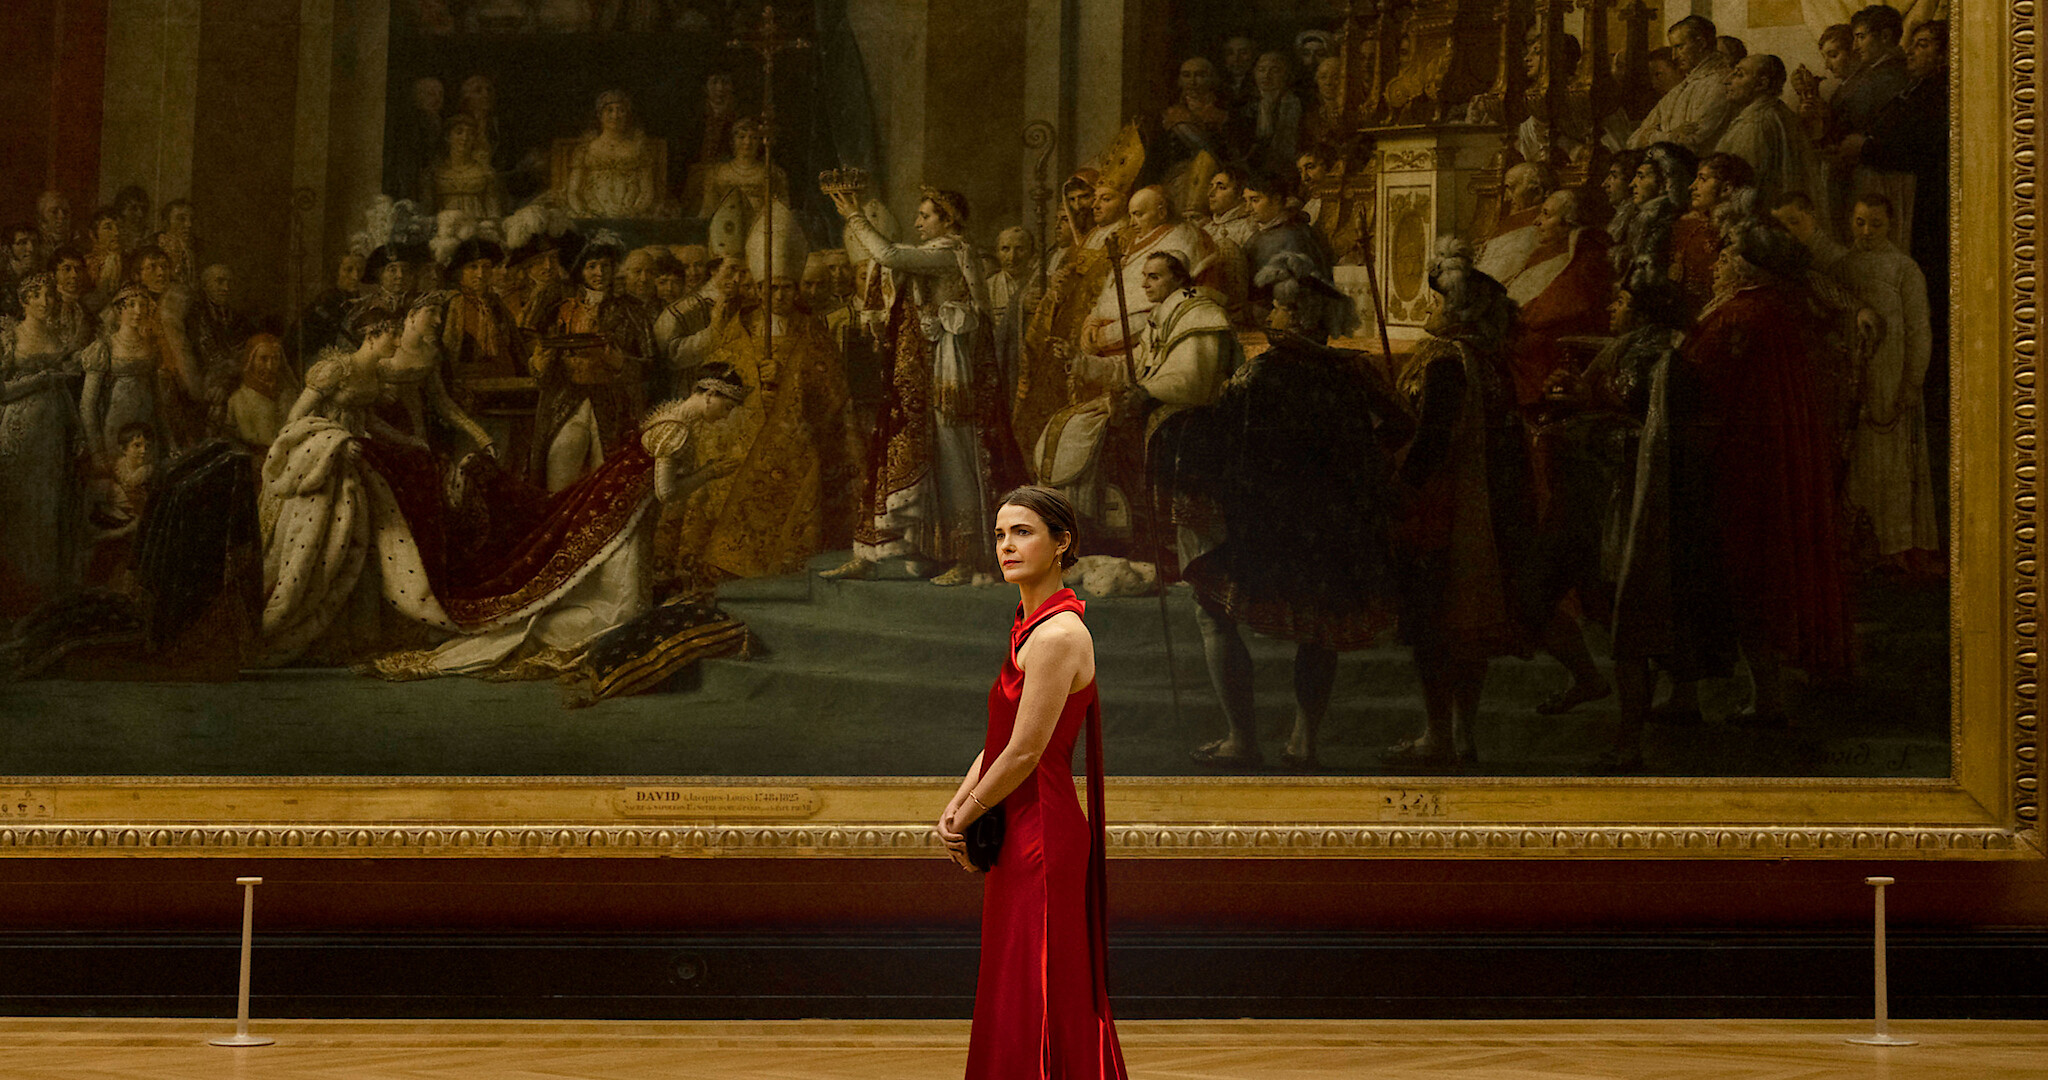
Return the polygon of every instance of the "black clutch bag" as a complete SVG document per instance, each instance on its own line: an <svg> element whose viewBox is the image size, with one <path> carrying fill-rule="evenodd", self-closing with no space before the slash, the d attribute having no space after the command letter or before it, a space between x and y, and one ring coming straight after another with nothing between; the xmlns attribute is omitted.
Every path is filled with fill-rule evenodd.
<svg viewBox="0 0 2048 1080"><path fill-rule="evenodd" d="M967 826L963 833L967 857L976 869L985 872L995 867L1004 838L1006 823L1006 811L1004 803L999 803Z"/></svg>

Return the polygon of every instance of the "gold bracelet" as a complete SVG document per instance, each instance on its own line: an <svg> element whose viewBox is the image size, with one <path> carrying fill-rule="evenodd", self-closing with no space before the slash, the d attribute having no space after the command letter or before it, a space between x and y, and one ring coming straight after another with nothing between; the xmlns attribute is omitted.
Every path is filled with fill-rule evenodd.
<svg viewBox="0 0 2048 1080"><path fill-rule="evenodd" d="M971 790L967 793L969 798L979 806L986 812L990 810L987 804L983 803Z"/></svg>

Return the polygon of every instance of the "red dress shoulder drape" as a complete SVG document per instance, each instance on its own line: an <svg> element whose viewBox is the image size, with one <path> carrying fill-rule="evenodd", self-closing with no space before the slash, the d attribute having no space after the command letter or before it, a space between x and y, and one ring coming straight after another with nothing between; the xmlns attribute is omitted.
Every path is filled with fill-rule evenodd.
<svg viewBox="0 0 2048 1080"><path fill-rule="evenodd" d="M981 960L966 1076L975 1080L1125 1080L1126 1073L1113 1022L1107 984L1105 845L1099 700L1093 681L1067 698L1051 740L1031 776L1006 798L1006 835L996 864L985 877ZM1071 590L1061 589L1027 617L1019 605L1007 661L991 690L983 763L986 769L1009 743L1025 677L1016 664L1016 651L1036 625L1061 612L1083 613L1085 606ZM1089 814L1083 818L1071 774L1072 748L1086 727Z"/></svg>

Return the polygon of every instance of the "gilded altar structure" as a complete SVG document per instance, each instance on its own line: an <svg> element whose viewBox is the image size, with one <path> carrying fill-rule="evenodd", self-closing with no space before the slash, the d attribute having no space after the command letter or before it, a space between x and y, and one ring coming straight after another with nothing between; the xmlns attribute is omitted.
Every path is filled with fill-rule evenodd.
<svg viewBox="0 0 2048 1080"><path fill-rule="evenodd" d="M1595 186L1607 166L1608 153L1597 133L1602 120L1619 112L1634 115L1650 92L1647 65L1650 27L1657 11L1639 0L1395 0L1379 6L1349 3L1339 33L1341 91L1330 141L1336 150L1318 190L1306 194L1338 209L1323 216L1339 262L1376 266L1387 326L1397 329L1419 328L1427 292L1423 274L1437 236L1452 234L1483 240L1500 228L1507 201L1504 179L1509 169L1535 155L1561 188ZM1568 131L1587 135L1578 139L1550 137Z"/></svg>

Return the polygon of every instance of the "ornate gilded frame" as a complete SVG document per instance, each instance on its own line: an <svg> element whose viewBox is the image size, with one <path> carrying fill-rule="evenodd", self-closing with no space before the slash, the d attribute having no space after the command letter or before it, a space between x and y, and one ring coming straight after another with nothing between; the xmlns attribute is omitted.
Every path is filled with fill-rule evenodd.
<svg viewBox="0 0 2048 1080"><path fill-rule="evenodd" d="M2034 0L1966 4L1954 23L1955 237L1955 439L1953 448L1952 775L1940 780L1387 778L1134 778L1113 780L1108 793L1112 854L1121 857L1654 857L2035 858L2045 854L2040 820L2041 402L2038 374L2038 14ZM927 822L950 794L953 778L173 778L0 777L0 856L212 855L377 856L933 856L937 848Z"/></svg>

